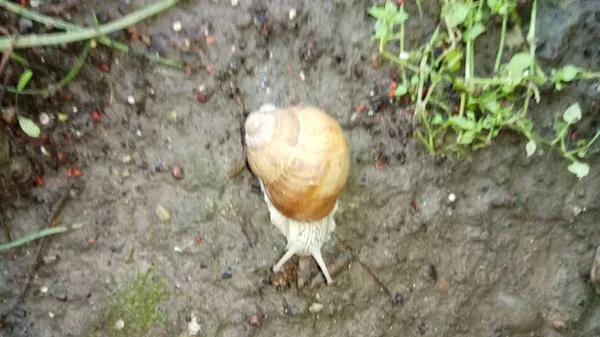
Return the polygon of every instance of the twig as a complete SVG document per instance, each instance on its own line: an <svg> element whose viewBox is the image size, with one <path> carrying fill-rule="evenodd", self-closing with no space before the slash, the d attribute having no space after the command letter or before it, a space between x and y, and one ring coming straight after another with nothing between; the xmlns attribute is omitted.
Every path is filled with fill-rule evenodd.
<svg viewBox="0 0 600 337"><path fill-rule="evenodd" d="M171 7L181 0L164 0L153 4L149 5L124 16L112 22L97 27L87 28L77 31L72 31L64 33L55 33L39 35L33 34L22 36L13 48L22 48L53 45L68 43L96 38L100 37L136 24L140 21L154 15ZM7 49L10 45L10 41L6 38L0 38L0 51ZM5 6L7 0L0 0L0 5Z"/></svg>
<svg viewBox="0 0 600 337"><path fill-rule="evenodd" d="M334 233L333 234L339 242L342 248L346 251L350 252L353 256L359 263L369 274L384 290L392 300L394 303L394 295L384 283L380 280L372 269L368 265L361 261L359 257L354 253L354 251L344 240Z"/></svg>

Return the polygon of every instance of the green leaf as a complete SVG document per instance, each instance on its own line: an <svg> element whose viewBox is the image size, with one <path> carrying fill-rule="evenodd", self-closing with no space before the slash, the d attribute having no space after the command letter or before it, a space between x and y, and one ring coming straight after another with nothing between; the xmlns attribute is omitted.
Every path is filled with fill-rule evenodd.
<svg viewBox="0 0 600 337"><path fill-rule="evenodd" d="M403 84L399 84L396 89L394 93L395 96L401 96L405 95L408 91L408 90L407 86Z"/></svg>
<svg viewBox="0 0 600 337"><path fill-rule="evenodd" d="M435 125L439 125L443 123L443 118L440 113L436 114L435 114L431 122L431 123Z"/></svg>
<svg viewBox="0 0 600 337"><path fill-rule="evenodd" d="M526 145L526 149L527 157L529 157L535 153L536 149L536 142L533 140L529 140L527 144Z"/></svg>
<svg viewBox="0 0 600 337"><path fill-rule="evenodd" d="M448 22L451 28L455 27L464 22L471 8L470 4L459 2L452 2L446 6L447 11L445 16L448 18Z"/></svg>
<svg viewBox="0 0 600 337"><path fill-rule="evenodd" d="M38 138L40 134L40 128L30 119L22 116L18 116L18 118L19 124L24 133L33 138Z"/></svg>
<svg viewBox="0 0 600 337"><path fill-rule="evenodd" d="M574 124L581 120L582 116L581 109L578 101L570 106L566 109L563 115L563 120L569 124Z"/></svg>
<svg viewBox="0 0 600 337"><path fill-rule="evenodd" d="M466 118L458 116L453 116L448 119L453 123L453 124L462 129L467 131L474 130L476 126L475 122L471 120L467 120Z"/></svg>
<svg viewBox="0 0 600 337"><path fill-rule="evenodd" d="M486 116L482 121L482 125L481 123L482 128L487 129L491 129L493 125L493 120L490 116Z"/></svg>
<svg viewBox="0 0 600 337"><path fill-rule="evenodd" d="M473 141L475 137L475 132L471 131L465 131L467 132L463 133L461 138L459 142L459 144L471 144Z"/></svg>
<svg viewBox="0 0 600 337"><path fill-rule="evenodd" d="M450 72L455 72L459 70L461 65L461 62L462 54L456 49L449 51L444 58L445 61Z"/></svg>
<svg viewBox="0 0 600 337"><path fill-rule="evenodd" d="M482 23L477 23L472 27L464 33L463 38L464 41L472 41L485 31L485 27Z"/></svg>
<svg viewBox="0 0 600 337"><path fill-rule="evenodd" d="M393 18L392 21L394 24L401 24L405 22L409 17L407 13L403 10L401 10L397 12Z"/></svg>
<svg viewBox="0 0 600 337"><path fill-rule="evenodd" d="M581 179L589 174L590 166L586 163L585 163L574 160L571 165L568 166L568 171L574 174L580 179Z"/></svg>
<svg viewBox="0 0 600 337"><path fill-rule="evenodd" d="M525 70L529 68L533 61L530 54L525 52L521 52L514 55L506 66L505 70L514 75L518 74L520 77Z"/></svg>
<svg viewBox="0 0 600 337"><path fill-rule="evenodd" d="M568 125L568 123L567 123L563 120L559 118L557 118L554 123L553 128L556 137L557 136L563 131L561 130L565 129Z"/></svg>
<svg viewBox="0 0 600 337"><path fill-rule="evenodd" d="M386 14L386 12L384 8L378 7L370 7L369 9L368 7L367 13L376 18L380 20L382 20L385 18Z"/></svg>
<svg viewBox="0 0 600 337"><path fill-rule="evenodd" d="M412 76L410 81L412 85L418 85L419 83L419 79L418 75L414 75Z"/></svg>
<svg viewBox="0 0 600 337"><path fill-rule="evenodd" d="M561 72L562 76L561 75L563 81L569 82L573 80L577 76L578 72L578 68L576 66L572 65L567 65L561 69L563 70L559 71Z"/></svg>
<svg viewBox="0 0 600 337"><path fill-rule="evenodd" d="M24 89L31 78L33 74L31 70L29 69L28 69L20 75L17 87L17 91L20 92Z"/></svg>

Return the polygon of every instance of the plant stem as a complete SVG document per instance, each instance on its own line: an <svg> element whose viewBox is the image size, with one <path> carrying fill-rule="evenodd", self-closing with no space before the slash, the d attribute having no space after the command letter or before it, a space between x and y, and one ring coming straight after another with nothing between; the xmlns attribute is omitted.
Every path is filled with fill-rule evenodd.
<svg viewBox="0 0 600 337"><path fill-rule="evenodd" d="M88 41L85 45L82 51L69 71L57 84L53 85L49 85L46 89L40 90L25 90L19 91L14 87L4 87L8 91L14 93L30 95L41 95L46 97L51 95L71 81L78 73L86 60L89 53L92 44Z"/></svg>
<svg viewBox="0 0 600 337"><path fill-rule="evenodd" d="M38 232L29 234L19 239L10 242L6 244L0 245L0 252L22 245L27 243L41 238L47 236L72 230L81 228L86 225L82 223L76 223L71 225L65 225L47 228Z"/></svg>
<svg viewBox="0 0 600 337"><path fill-rule="evenodd" d="M14 44L13 48L25 48L30 47L54 45L86 40L99 37L125 28L133 25L145 19L171 7L181 0L163 0L156 3L149 5L124 16L112 22L97 27L89 28L85 28L79 31L72 31L64 33L55 33L39 35L33 34L21 36L18 41ZM7 38L0 38L0 51L5 50L11 46L11 41ZM7 0L0 0L3 4Z"/></svg>
<svg viewBox="0 0 600 337"><path fill-rule="evenodd" d="M499 46L494 68L494 74L498 73L504 48L506 31L507 27L508 16L508 12L507 12L503 14L502 27L500 39Z"/></svg>
<svg viewBox="0 0 600 337"><path fill-rule="evenodd" d="M9 2L5 0L0 0L0 6L23 17L46 25L51 26L68 31L81 31L83 28L75 24L34 12L14 3ZM122 52L128 52L129 50L128 46L105 36L101 36L97 39L99 43Z"/></svg>

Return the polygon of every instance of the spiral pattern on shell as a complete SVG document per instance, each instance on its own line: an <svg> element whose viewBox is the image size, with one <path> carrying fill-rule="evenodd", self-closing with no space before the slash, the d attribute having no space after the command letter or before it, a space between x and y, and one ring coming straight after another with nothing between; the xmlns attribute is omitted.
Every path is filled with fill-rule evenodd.
<svg viewBox="0 0 600 337"><path fill-rule="evenodd" d="M245 121L247 154L248 161L251 169L262 181L273 204L286 217L299 221L308 222L321 219L332 211L347 180L349 169L349 145L340 126L332 117L322 110L312 107L290 107L278 109L271 105L263 105L260 109L250 114Z"/></svg>

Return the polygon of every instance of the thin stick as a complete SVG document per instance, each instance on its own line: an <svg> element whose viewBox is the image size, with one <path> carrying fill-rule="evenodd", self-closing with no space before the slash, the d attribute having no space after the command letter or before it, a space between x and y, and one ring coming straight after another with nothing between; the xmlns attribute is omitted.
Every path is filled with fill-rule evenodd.
<svg viewBox="0 0 600 337"><path fill-rule="evenodd" d="M145 7L124 16L110 23L96 27L86 28L76 32L73 31L64 33L55 33L39 35L35 34L27 35L21 37L14 46L14 48L22 48L53 45L68 43L96 38L100 37L136 24L140 21L154 15L171 7L181 0L164 0ZM0 38L0 51L6 50L10 45L10 40L6 38ZM0 3L3 4L7 2L6 0L0 0Z"/></svg>
<svg viewBox="0 0 600 337"><path fill-rule="evenodd" d="M38 232L32 233L25 236L19 239L13 241L6 244L0 245L0 252L10 249L47 236L72 230L81 228L86 225L82 223L76 223L71 225L64 225L55 227L47 228Z"/></svg>

